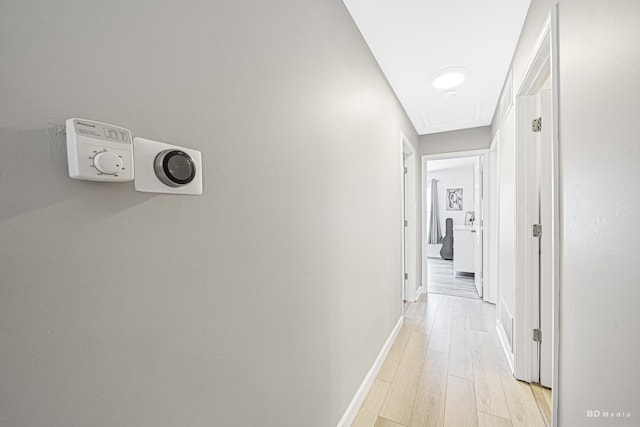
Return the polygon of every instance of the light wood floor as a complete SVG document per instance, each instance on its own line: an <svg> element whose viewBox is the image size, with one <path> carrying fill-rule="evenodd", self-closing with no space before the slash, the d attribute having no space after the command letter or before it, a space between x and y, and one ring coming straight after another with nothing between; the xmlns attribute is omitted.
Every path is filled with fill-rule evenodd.
<svg viewBox="0 0 640 427"><path fill-rule="evenodd" d="M530 386L514 379L504 358L495 329L495 306L479 300L434 294L429 294L428 303L424 294L419 301L406 306L404 324L354 422L352 427L407 427L422 426L471 427L510 427L526 426L545 427L544 422Z"/></svg>
<svg viewBox="0 0 640 427"><path fill-rule="evenodd" d="M480 298L475 287L475 280L474 275L458 274L454 274L454 263L450 260L444 260L440 258L428 258L428 278L427 282L428 286L427 292L432 293L478 299Z"/></svg>

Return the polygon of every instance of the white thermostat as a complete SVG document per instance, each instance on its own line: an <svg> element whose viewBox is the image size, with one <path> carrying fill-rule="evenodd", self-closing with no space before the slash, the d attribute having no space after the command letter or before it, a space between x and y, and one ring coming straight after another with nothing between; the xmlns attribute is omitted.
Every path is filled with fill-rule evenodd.
<svg viewBox="0 0 640 427"><path fill-rule="evenodd" d="M201 195L203 191L202 156L200 151L157 141L136 137L134 141L134 147L136 170L134 186L137 191L158 193L181 194Z"/></svg>
<svg viewBox="0 0 640 427"><path fill-rule="evenodd" d="M69 172L71 178L84 180L114 182L130 181L134 179L133 154L132 136L130 131L124 128L94 121L72 118L66 121L67 152Z"/></svg>

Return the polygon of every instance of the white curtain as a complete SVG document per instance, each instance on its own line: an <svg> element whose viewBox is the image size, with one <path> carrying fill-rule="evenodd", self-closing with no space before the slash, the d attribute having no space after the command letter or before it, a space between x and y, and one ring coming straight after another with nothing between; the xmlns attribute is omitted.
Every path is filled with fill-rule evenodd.
<svg viewBox="0 0 640 427"><path fill-rule="evenodd" d="M431 212L429 222L430 226L429 230L428 243L431 244L437 244L441 243L443 238L441 230L440 220L440 216L437 187L437 180L432 178L431 183Z"/></svg>

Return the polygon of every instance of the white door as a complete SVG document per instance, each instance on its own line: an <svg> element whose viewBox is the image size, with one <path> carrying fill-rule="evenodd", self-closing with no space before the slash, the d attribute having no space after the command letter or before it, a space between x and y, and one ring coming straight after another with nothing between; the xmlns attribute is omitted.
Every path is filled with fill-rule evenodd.
<svg viewBox="0 0 640 427"><path fill-rule="evenodd" d="M540 108L542 123L538 148L539 182L539 218L542 229L542 234L540 240L540 269L539 282L540 320L541 337L540 350L540 384L551 389L553 374L553 323L553 291L552 287L553 279L553 242L552 221L553 209L552 202L553 198L552 189L553 182L552 171L552 122L551 118L552 102L550 90L543 90L540 94Z"/></svg>
<svg viewBox="0 0 640 427"><path fill-rule="evenodd" d="M417 213L416 188L416 156L415 151L406 137L402 136L403 146L403 227L403 300L412 302L416 300L417 296L418 286L417 279L418 275L417 268Z"/></svg>
<svg viewBox="0 0 640 427"><path fill-rule="evenodd" d="M532 108L532 132L533 138L531 142L535 144L535 195L531 219L533 223L540 226L539 237L535 238L535 231L532 240L534 245L531 252L531 264L532 283L537 285L537 294L534 298L537 302L537 328L540 332L535 352L531 380L551 389L553 372L553 326L552 322L553 302L553 272L552 268L553 260L553 238L552 221L553 209L552 202L553 198L552 189L553 182L552 169L552 142L551 97L550 90L541 90L538 94L531 96Z"/></svg>
<svg viewBox="0 0 640 427"><path fill-rule="evenodd" d="M483 225L483 172L482 157L478 157L474 169L474 200L475 220L473 226L473 232L475 232L475 285L479 296L483 297Z"/></svg>
<svg viewBox="0 0 640 427"><path fill-rule="evenodd" d="M404 218L403 232L403 290L402 288L403 301L407 301L409 293L408 290L408 248L408 232L407 228L408 222L407 218L409 209L408 208L409 200L407 192L407 170L408 172L407 159L408 155L403 152L403 220Z"/></svg>

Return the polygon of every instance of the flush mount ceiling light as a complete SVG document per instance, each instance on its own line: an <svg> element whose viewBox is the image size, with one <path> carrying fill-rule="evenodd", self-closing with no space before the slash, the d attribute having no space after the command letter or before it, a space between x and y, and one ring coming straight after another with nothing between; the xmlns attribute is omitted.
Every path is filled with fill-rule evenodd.
<svg viewBox="0 0 640 427"><path fill-rule="evenodd" d="M468 72L467 68L461 67L452 67L441 70L432 76L432 83L434 88L441 90L445 90L452 89L458 86L463 83L467 76Z"/></svg>

